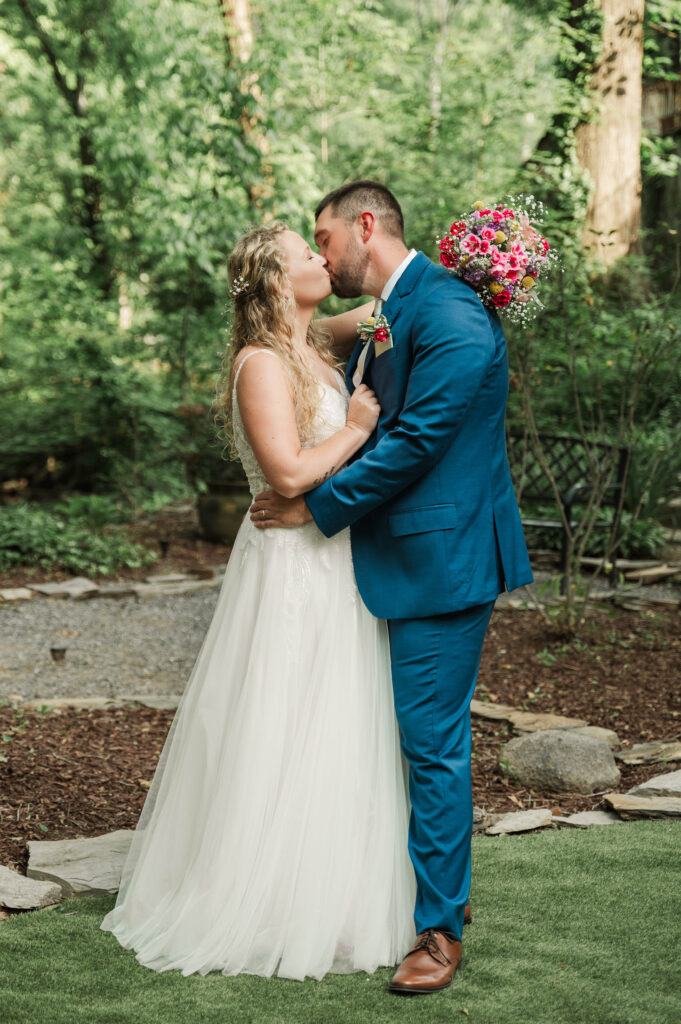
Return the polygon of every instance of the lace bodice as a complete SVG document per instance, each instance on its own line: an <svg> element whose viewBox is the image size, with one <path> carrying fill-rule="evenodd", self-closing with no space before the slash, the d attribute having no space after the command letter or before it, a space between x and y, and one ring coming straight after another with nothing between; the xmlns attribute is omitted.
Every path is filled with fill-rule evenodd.
<svg viewBox="0 0 681 1024"><path fill-rule="evenodd" d="M320 400L311 435L301 441L302 447L307 448L316 446L345 426L349 396L343 376L336 370L332 371L338 382L338 390L319 379ZM235 375L233 389L233 426L236 445L241 463L248 479L250 491L254 497L270 486L265 477L246 436L238 405L236 388L239 375L246 360L256 355L265 355L279 359L275 353L267 349L260 349L246 355L242 360Z"/></svg>

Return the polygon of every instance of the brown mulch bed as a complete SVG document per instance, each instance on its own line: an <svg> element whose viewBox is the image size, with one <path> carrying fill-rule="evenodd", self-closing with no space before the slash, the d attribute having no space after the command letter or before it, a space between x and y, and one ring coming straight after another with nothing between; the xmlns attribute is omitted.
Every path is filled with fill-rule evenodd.
<svg viewBox="0 0 681 1024"><path fill-rule="evenodd" d="M145 515L128 524L125 531L130 539L142 544L159 556L155 563L143 568L122 567L115 573L96 577L95 582L116 582L126 580L141 580L150 575L173 573L201 573L209 570L214 566L225 566L231 548L223 544L210 542L203 537L199 530L196 510L193 504L182 503L178 506L173 504L153 514ZM0 588L19 587L46 582L61 582L74 575L57 570L34 567L18 567L12 570L0 571ZM168 542L167 553L161 557L161 541Z"/></svg>
<svg viewBox="0 0 681 1024"><path fill-rule="evenodd" d="M593 612L580 639L569 641L559 638L536 612L496 611L487 636L476 696L528 710L558 712L617 730L624 746L652 739L670 740L681 736L681 644L678 613ZM134 827L174 712L132 707L88 711L38 712L3 706L0 717L0 863L25 871L27 860L26 840L74 838ZM474 718L474 802L488 811L499 812L535 806L550 806L566 813L598 806L599 795L533 793L508 782L498 770L500 745L514 734L506 724ZM621 791L675 766L659 764L622 768Z"/></svg>

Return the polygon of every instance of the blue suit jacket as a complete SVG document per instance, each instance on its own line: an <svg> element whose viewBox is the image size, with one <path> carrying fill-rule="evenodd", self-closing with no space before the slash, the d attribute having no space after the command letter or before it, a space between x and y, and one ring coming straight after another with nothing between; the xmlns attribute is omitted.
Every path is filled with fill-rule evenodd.
<svg viewBox="0 0 681 1024"><path fill-rule="evenodd" d="M419 252L402 274L382 311L391 326L393 346L376 358L371 342L363 379L375 391L382 410L376 430L353 462L305 497L315 522L327 537L350 525L354 568L359 590L368 609L380 618L418 618L442 614L494 600L505 584L509 590L533 580L507 460L504 423L508 384L507 352L504 334L498 317L485 309L474 290ZM347 375L349 389L361 347L358 343L348 364Z"/></svg>

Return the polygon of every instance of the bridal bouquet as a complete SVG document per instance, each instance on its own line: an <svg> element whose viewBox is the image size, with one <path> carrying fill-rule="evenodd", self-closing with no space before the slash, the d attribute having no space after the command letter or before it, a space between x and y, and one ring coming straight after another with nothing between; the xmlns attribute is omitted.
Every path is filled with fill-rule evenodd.
<svg viewBox="0 0 681 1024"><path fill-rule="evenodd" d="M475 203L472 210L453 223L447 235L437 239L440 252L440 263L455 273L477 291L483 303L516 323L528 323L542 307L537 294L537 281L556 257L549 244L534 224L541 219L542 205L530 196L523 201L509 200L514 206L498 205L492 209L479 202Z"/></svg>

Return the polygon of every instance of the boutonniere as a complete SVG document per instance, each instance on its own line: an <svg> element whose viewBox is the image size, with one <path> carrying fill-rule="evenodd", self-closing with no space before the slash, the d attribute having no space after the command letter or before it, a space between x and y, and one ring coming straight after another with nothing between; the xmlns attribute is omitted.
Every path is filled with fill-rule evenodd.
<svg viewBox="0 0 681 1024"><path fill-rule="evenodd" d="M373 340L375 347L376 355L379 355L388 348L392 347L392 342L390 332L390 325L385 316L381 314L376 318L372 316L363 321L358 322L357 329L360 338L365 344Z"/></svg>

